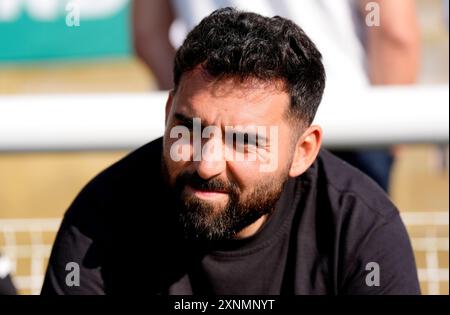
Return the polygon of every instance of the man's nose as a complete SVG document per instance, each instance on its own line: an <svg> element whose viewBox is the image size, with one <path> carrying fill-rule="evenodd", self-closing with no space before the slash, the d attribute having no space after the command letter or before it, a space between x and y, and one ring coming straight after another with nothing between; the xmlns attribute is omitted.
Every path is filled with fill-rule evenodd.
<svg viewBox="0 0 450 315"><path fill-rule="evenodd" d="M204 179L208 179L216 176L220 174L225 171L226 167L226 162L225 157L223 151L223 143L219 140L214 139L210 139L202 145L201 152L201 157L197 154L198 158L194 162L195 169L200 177Z"/></svg>

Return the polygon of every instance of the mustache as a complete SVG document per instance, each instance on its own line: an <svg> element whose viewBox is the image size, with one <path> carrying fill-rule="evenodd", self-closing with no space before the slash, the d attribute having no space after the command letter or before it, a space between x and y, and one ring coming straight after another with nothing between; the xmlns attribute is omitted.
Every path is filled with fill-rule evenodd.
<svg viewBox="0 0 450 315"><path fill-rule="evenodd" d="M232 183L227 183L222 180L217 178L213 178L208 180L205 180L199 176L197 172L193 173L183 173L179 175L176 181L176 186L180 192L186 185L188 185L197 190L208 191L217 191L234 194L238 194L238 186Z"/></svg>

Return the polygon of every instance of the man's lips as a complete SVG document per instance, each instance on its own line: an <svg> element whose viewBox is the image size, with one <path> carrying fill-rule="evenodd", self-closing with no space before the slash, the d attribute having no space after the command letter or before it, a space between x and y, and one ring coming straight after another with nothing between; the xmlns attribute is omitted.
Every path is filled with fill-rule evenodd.
<svg viewBox="0 0 450 315"><path fill-rule="evenodd" d="M191 193L197 196L197 197L208 198L213 198L223 196L228 194L226 191L222 190L204 190L195 188L189 185L187 185L186 188L185 188L188 193Z"/></svg>

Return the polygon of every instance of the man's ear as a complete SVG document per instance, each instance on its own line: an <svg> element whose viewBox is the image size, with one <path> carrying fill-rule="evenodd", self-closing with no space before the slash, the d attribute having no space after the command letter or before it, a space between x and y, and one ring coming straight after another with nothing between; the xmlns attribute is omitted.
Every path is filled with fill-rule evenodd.
<svg viewBox="0 0 450 315"><path fill-rule="evenodd" d="M311 165L315 160L319 152L321 146L322 138L322 131L321 127L316 125L312 125L306 129L302 135L298 140L295 147L294 152L294 157L289 172L289 176L296 177L305 172Z"/></svg>
<svg viewBox="0 0 450 315"><path fill-rule="evenodd" d="M170 112L172 107L174 96L174 91L170 89L166 103L165 110L165 126L167 126L167 123Z"/></svg>

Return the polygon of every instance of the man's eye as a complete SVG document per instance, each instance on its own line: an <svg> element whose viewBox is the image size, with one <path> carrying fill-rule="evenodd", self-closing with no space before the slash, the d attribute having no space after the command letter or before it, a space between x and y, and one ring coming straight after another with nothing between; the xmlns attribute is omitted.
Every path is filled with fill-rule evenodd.
<svg viewBox="0 0 450 315"><path fill-rule="evenodd" d="M256 137L252 137L247 134L244 134L242 138L239 139L241 140L236 142L241 142L238 144L242 145L249 146L257 146L257 144Z"/></svg>
<svg viewBox="0 0 450 315"><path fill-rule="evenodd" d="M244 140L246 145L253 146L258 146L258 143L257 136L251 136L245 135L245 136Z"/></svg>

